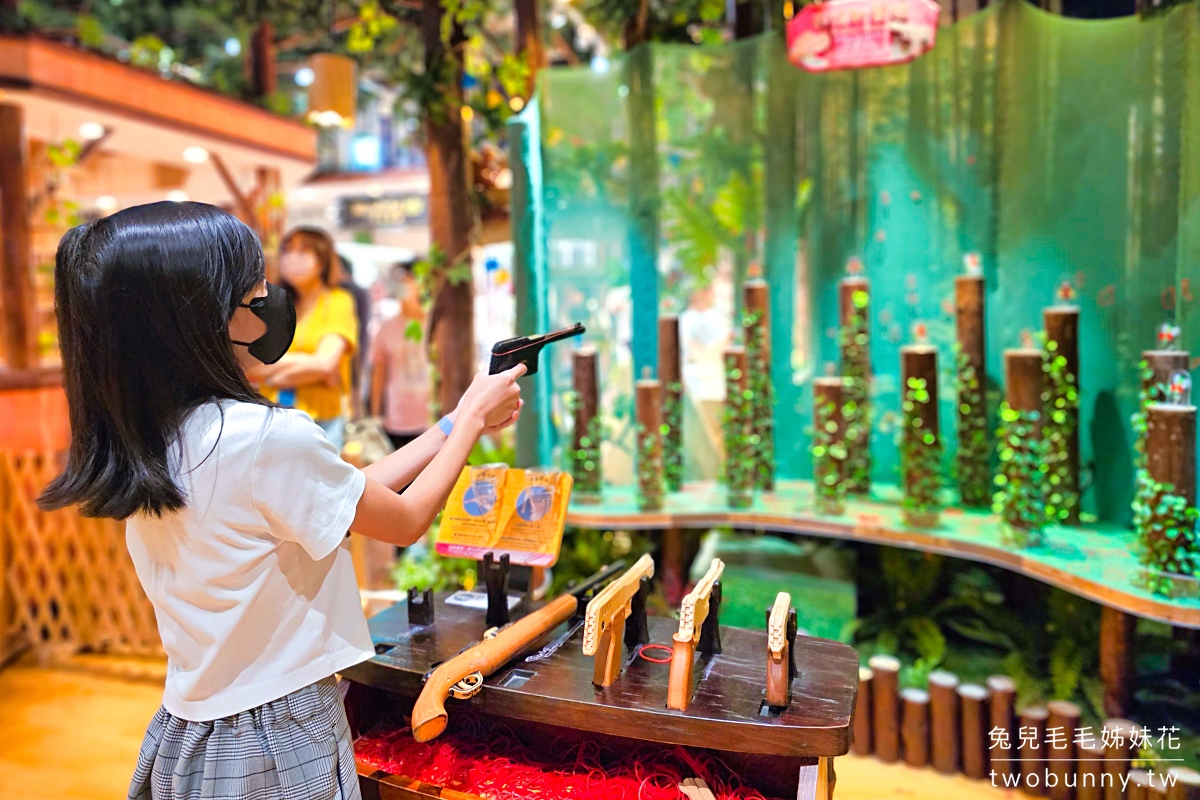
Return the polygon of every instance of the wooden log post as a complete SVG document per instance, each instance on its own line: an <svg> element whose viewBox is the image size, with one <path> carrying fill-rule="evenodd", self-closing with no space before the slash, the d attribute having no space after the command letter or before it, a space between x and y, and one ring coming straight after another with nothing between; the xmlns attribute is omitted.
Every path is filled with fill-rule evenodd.
<svg viewBox="0 0 1200 800"><path fill-rule="evenodd" d="M813 459L814 507L817 513L836 516L844 513L847 493L847 464L845 449L846 422L843 412L845 400L844 390L845 380L837 377L814 378L813 420L814 428L811 454Z"/></svg>
<svg viewBox="0 0 1200 800"><path fill-rule="evenodd" d="M901 691L902 713L901 729L903 742L903 757L906 764L912 767L921 768L929 765L930 743L930 693L916 688L908 688Z"/></svg>
<svg viewBox="0 0 1200 800"><path fill-rule="evenodd" d="M856 755L869 755L872 751L872 707L871 698L873 677L874 673L869 667L860 667L858 692L856 696L853 725L851 749Z"/></svg>
<svg viewBox="0 0 1200 800"><path fill-rule="evenodd" d="M574 426L571 443L572 453L569 462L574 483L574 498L581 502L599 502L602 486L601 441L598 382L597 353L594 346L586 345L574 351L572 357L572 380L574 396Z"/></svg>
<svg viewBox="0 0 1200 800"><path fill-rule="evenodd" d="M978 780L986 778L989 771L988 747L989 743L989 730L988 726L989 714L988 706L989 692L985 687L977 684L963 684L957 690L961 712L961 757L963 774L970 778Z"/></svg>
<svg viewBox="0 0 1200 800"><path fill-rule="evenodd" d="M1150 800L1168 800L1168 788L1164 774L1155 773L1148 794Z"/></svg>
<svg viewBox="0 0 1200 800"><path fill-rule="evenodd" d="M1045 707L1036 706L1022 709L1019 713L1019 753L1022 781L1021 791L1033 796L1046 796L1045 775L1045 730L1048 713Z"/></svg>
<svg viewBox="0 0 1200 800"><path fill-rule="evenodd" d="M1100 672L1104 690L1104 710L1106 714L1117 716L1127 713L1131 699L1134 668L1133 652L1136 618L1122 611L1106 606L1101 606L1100 644Z"/></svg>
<svg viewBox="0 0 1200 800"><path fill-rule="evenodd" d="M1150 403L1160 403L1168 400L1165 389L1169 383L1171 375L1176 371L1188 371L1190 364L1190 356L1188 352L1172 350L1150 350L1142 352L1142 361L1146 364L1141 377L1142 391Z"/></svg>
<svg viewBox="0 0 1200 800"><path fill-rule="evenodd" d="M1075 704L1067 701L1057 700L1047 704L1048 711L1046 745L1046 757L1049 773L1053 776L1054 782L1049 788L1048 794L1051 800L1072 800L1074 792L1069 778L1075 771L1076 756L1074 743L1081 716L1081 709Z"/></svg>
<svg viewBox="0 0 1200 800"><path fill-rule="evenodd" d="M1079 760L1076 766L1076 800L1103 800L1104 794L1103 786L1104 764L1104 745L1099 737L1093 737L1082 742L1077 747Z"/></svg>
<svg viewBox="0 0 1200 800"><path fill-rule="evenodd" d="M1018 743L1014 712L1016 691L1015 682L1007 676L995 675L989 677L985 683L990 693L989 737L989 756L997 784L1002 786L1007 785L1004 780L1020 774L1017 745Z"/></svg>
<svg viewBox="0 0 1200 800"><path fill-rule="evenodd" d="M1079 332L1080 308L1074 305L1058 305L1044 309L1043 317L1047 340L1056 344L1055 352L1065 360L1065 372L1074 385L1077 398L1080 387ZM1079 475L1080 457L1079 434L1079 405L1077 401L1065 409L1070 433L1067 438L1066 466L1063 491L1074 496L1075 501L1066 508L1067 514L1063 522L1070 525L1077 525L1079 521Z"/></svg>
<svg viewBox="0 0 1200 800"><path fill-rule="evenodd" d="M842 331L841 351L842 375L846 380L846 403L849 413L847 437L847 480L849 492L853 494L869 494L871 475L870 435L871 431L870 396L871 371L869 309L869 282L860 276L847 276L840 281L838 291L839 318Z"/></svg>
<svg viewBox="0 0 1200 800"><path fill-rule="evenodd" d="M1150 480L1166 487L1151 500L1152 505L1157 507L1162 496L1168 494L1183 498L1187 506L1196 506L1196 406L1153 402L1146 407L1146 468ZM1196 552L1196 543L1189 538L1190 529L1182 528L1175 514L1163 514L1151 509L1151 522L1141 528L1141 544L1145 548L1149 567L1159 572L1180 573L1187 568L1179 557L1180 549L1188 553ZM1164 528L1172 532L1164 536L1161 532Z"/></svg>
<svg viewBox="0 0 1200 800"><path fill-rule="evenodd" d="M4 337L2 353L10 370L33 369L38 364L37 325L32 264L32 251L28 191L28 151L24 121L24 108L14 104L0 103L0 294L3 298L5 320L0 330Z"/></svg>
<svg viewBox="0 0 1200 800"><path fill-rule="evenodd" d="M1128 782L1126 796L1128 800L1150 800L1152 783L1149 771L1138 769L1132 769L1127 772Z"/></svg>
<svg viewBox="0 0 1200 800"><path fill-rule="evenodd" d="M678 315L664 315L658 319L658 374L662 387L662 416L666 431L663 442L664 477L667 491L675 492L683 488L683 383Z"/></svg>
<svg viewBox="0 0 1200 800"><path fill-rule="evenodd" d="M959 684L958 678L951 673L944 671L935 671L929 675L928 681L930 700L932 766L938 771L947 774L953 774L959 772L960 756L960 711L957 691Z"/></svg>
<svg viewBox="0 0 1200 800"><path fill-rule="evenodd" d="M1186 767L1173 767L1166 771L1171 784L1167 790L1167 800L1200 800L1200 772Z"/></svg>
<svg viewBox="0 0 1200 800"><path fill-rule="evenodd" d="M754 487L754 456L751 443L751 420L752 406L749 394L749 374L747 352L743 347L737 346L726 349L724 359L726 374L726 394L724 416L725 477L727 494L727 504L732 508L745 508L752 504Z"/></svg>
<svg viewBox="0 0 1200 800"><path fill-rule="evenodd" d="M772 365L770 327L770 297L767 283L760 278L752 277L743 283L743 327L750 373L748 382L753 393L751 426L755 466L754 475L756 488L765 491L772 491L775 480L774 420L774 394L771 370Z"/></svg>
<svg viewBox="0 0 1200 800"><path fill-rule="evenodd" d="M937 349L931 346L918 344L901 347L901 362L903 427L901 445L901 466L904 492L903 513L906 524L917 527L936 527L939 515L938 497L941 487L941 457L942 451L939 428Z"/></svg>
<svg viewBox="0 0 1200 800"><path fill-rule="evenodd" d="M985 283L982 275L961 275L955 279L956 337L958 348L958 361L956 367L958 382L957 470L960 499L963 507L990 508L992 500L992 480L989 463L991 438L986 407L986 388Z"/></svg>
<svg viewBox="0 0 1200 800"><path fill-rule="evenodd" d="M1108 744L1105 749L1103 769L1104 775L1103 800L1124 800L1125 796L1122 778L1131 767L1131 761L1137 751L1131 743L1135 727L1134 723L1126 719L1110 719L1105 721L1103 728L1110 732Z"/></svg>
<svg viewBox="0 0 1200 800"><path fill-rule="evenodd" d="M901 666L899 659L889 655L875 655L867 662L873 672L872 689L873 723L873 741L875 754L881 761L892 762L899 760L900 754L900 743L899 728L900 718L899 695L899 673Z"/></svg>
<svg viewBox="0 0 1200 800"><path fill-rule="evenodd" d="M1041 441L1042 415L1042 393L1044 382L1041 351L1032 347L1004 350L1006 399L1010 412L1015 412L1017 418L1004 421L1007 440L999 443L1002 453L1012 451L1001 467L1006 479L1004 500L1001 507L1006 542L1019 547L1039 543L1041 529L1045 521L1044 500L1039 489L1031 491L1014 488L1028 486L1037 480L1035 469L1043 460Z"/></svg>
<svg viewBox="0 0 1200 800"><path fill-rule="evenodd" d="M659 381L651 379L644 372L644 378L636 382L635 393L638 450L636 463L637 475L637 503L640 510L657 510L663 507L663 486L661 389Z"/></svg>

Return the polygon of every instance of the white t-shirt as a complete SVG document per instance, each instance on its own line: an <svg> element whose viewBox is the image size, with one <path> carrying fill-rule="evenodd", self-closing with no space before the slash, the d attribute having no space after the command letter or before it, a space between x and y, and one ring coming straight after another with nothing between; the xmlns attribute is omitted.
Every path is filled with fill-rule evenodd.
<svg viewBox="0 0 1200 800"><path fill-rule="evenodd" d="M342 544L365 486L365 475L342 460L307 413L225 400L200 406L185 421L181 445L171 458L188 506L161 518L139 513L127 521L127 543L140 581L154 607L168 665L163 705L171 714L189 721L209 721L262 705L371 657L374 653L358 593L350 552Z"/></svg>

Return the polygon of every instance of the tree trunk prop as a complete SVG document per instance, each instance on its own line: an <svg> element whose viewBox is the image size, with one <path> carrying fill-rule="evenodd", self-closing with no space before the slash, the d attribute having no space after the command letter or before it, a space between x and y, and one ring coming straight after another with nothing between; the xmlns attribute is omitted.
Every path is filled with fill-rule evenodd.
<svg viewBox="0 0 1200 800"><path fill-rule="evenodd" d="M871 474L870 436L871 432L870 393L871 375L869 309L869 282L863 277L849 276L839 282L839 314L841 329L840 342L842 375L846 380L845 394L848 491L852 494L868 494L870 490Z"/></svg>
<svg viewBox="0 0 1200 800"><path fill-rule="evenodd" d="M903 400L902 404L903 414L901 446L901 465L903 480L903 512L906 524L918 527L934 527L938 524L942 449L939 430L937 352L934 347L926 345L910 345L901 348Z"/></svg>
<svg viewBox="0 0 1200 800"><path fill-rule="evenodd" d="M775 475L774 435L774 394L771 370L770 310L768 285L760 278L750 278L743 286L744 303L743 326L749 369L749 388L753 395L752 402L751 440L754 447L754 474L756 488L766 491L773 490Z"/></svg>
<svg viewBox="0 0 1200 800"><path fill-rule="evenodd" d="M660 381L644 378L636 383L636 412L637 444L638 448L636 465L637 475L637 505L642 511L662 509L664 488L661 398Z"/></svg>
<svg viewBox="0 0 1200 800"><path fill-rule="evenodd" d="M683 389L678 316L668 315L658 318L658 374L662 387L662 414L665 433L663 439L663 454L665 486L668 491L680 491L683 483Z"/></svg>
<svg viewBox="0 0 1200 800"><path fill-rule="evenodd" d="M987 776L989 763L988 690L984 687L977 684L965 684L957 688L961 710L961 751L962 771L969 778L980 780Z"/></svg>
<svg viewBox="0 0 1200 800"><path fill-rule="evenodd" d="M956 460L961 505L970 508L991 508L992 481L990 464L991 444L986 403L985 289L983 276L966 275L957 277L955 281L957 352L958 428L957 432L958 446Z"/></svg>
<svg viewBox="0 0 1200 800"><path fill-rule="evenodd" d="M960 763L961 725L959 699L957 692L959 684L958 678L954 674L944 671L937 671L930 674L928 679L932 736L932 764L937 771L947 774L954 774L959 771Z"/></svg>
<svg viewBox="0 0 1200 800"><path fill-rule="evenodd" d="M1079 727L1081 711L1077 705L1068 701L1056 700L1047 704L1048 717L1047 722L1047 741L1046 758L1049 772L1058 779L1048 792L1051 800L1072 800L1073 792L1067 779L1074 771L1076 761L1075 743L1076 732Z"/></svg>
<svg viewBox="0 0 1200 800"><path fill-rule="evenodd" d="M1146 408L1146 469L1139 475L1137 495L1134 504L1134 524L1139 538L1139 557L1143 565L1145 582L1152 591L1164 594L1174 594L1176 582L1193 580L1200 572L1200 547L1197 543L1196 474L1196 406L1152 402Z"/></svg>
<svg viewBox="0 0 1200 800"><path fill-rule="evenodd" d="M1080 467L1079 440L1079 308L1075 306L1055 306L1043 310L1043 315L1047 338L1045 354L1046 388L1047 392L1043 434L1046 440L1050 485L1047 501L1047 515L1061 524L1077 525L1079 520L1079 471Z"/></svg>
<svg viewBox="0 0 1200 800"><path fill-rule="evenodd" d="M999 785L1010 785L1005 782L1005 776L1015 776L1020 774L1014 712L1016 687L1014 681L1009 676L995 675L987 679L986 684L991 696L990 704L989 731L996 731L996 738L990 742L989 753Z"/></svg>
<svg viewBox="0 0 1200 800"><path fill-rule="evenodd" d="M846 428L844 413L845 400L844 379L836 377L814 378L813 385L814 397L813 411L814 427L811 450L813 465L814 510L821 514L836 516L844 513L847 493L846 473L847 469L845 436Z"/></svg>
<svg viewBox="0 0 1200 800"><path fill-rule="evenodd" d="M1022 782L1022 791L1032 796L1046 796L1046 790L1044 777L1045 769L1045 730L1048 713L1045 707L1024 708L1019 715L1020 722L1019 753Z"/></svg>
<svg viewBox="0 0 1200 800"><path fill-rule="evenodd" d="M873 724L873 743L876 756L884 762L894 762L900 759L900 732L899 679L900 661L894 657L887 655L872 656L868 663L873 673L872 688Z"/></svg>
<svg viewBox="0 0 1200 800"><path fill-rule="evenodd" d="M602 489L602 468L601 461L602 423L599 411L597 354L594 346L586 345L573 352L573 397L574 425L569 462L570 471L574 480L574 497L581 502L599 502Z"/></svg>
<svg viewBox="0 0 1200 800"><path fill-rule="evenodd" d="M903 742L903 754L905 763L911 767L920 768L929 765L930 737L930 694L924 690L909 687L901 692L902 712L901 731Z"/></svg>
<svg viewBox="0 0 1200 800"><path fill-rule="evenodd" d="M750 506L753 500L754 482L754 456L752 442L752 394L749 387L748 360L746 350L741 347L731 347L725 351L726 393L724 416L725 478L727 493L727 504L732 508L745 508Z"/></svg>
<svg viewBox="0 0 1200 800"><path fill-rule="evenodd" d="M871 700L873 672L869 667L860 667L858 691L856 696L853 725L853 736L851 744L851 749L855 754L864 756L872 753L872 705Z"/></svg>
<svg viewBox="0 0 1200 800"><path fill-rule="evenodd" d="M1040 543L1045 520L1045 501L1046 467L1041 437L1042 421L1042 390L1044 379L1042 351L1030 348L1005 350L1004 355L1007 398L1001 409L1001 423L999 445L1001 467L996 479L998 488L995 509L1001 516L1003 537L1006 543L1018 547L1032 546Z"/></svg>

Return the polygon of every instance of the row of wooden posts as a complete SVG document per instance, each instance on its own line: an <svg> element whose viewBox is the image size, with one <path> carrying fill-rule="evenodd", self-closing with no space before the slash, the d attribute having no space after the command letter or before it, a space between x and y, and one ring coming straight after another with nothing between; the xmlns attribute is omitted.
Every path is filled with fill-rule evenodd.
<svg viewBox="0 0 1200 800"><path fill-rule="evenodd" d="M853 726L852 752L919 768L931 766L939 772L988 781L999 787L1020 788L1026 794L1060 800L1200 800L1200 773L1178 765L1179 750L1170 749L1168 735L1152 730L1153 740L1168 743L1159 753L1166 761L1155 769L1131 769L1137 755L1137 726L1127 719L1109 719L1093 732L1082 726L1080 707L1064 700L1019 709L1016 705L1016 684L1007 676L992 676L982 685L962 682L950 672L931 672L926 689L900 688L900 660L890 655L876 655L861 669Z"/></svg>

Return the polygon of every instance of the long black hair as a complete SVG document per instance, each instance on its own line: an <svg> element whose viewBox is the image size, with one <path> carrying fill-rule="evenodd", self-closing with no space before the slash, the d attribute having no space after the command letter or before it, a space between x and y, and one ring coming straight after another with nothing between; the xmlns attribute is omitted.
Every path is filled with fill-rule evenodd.
<svg viewBox="0 0 1200 800"><path fill-rule="evenodd" d="M159 202L130 208L70 230L61 241L56 256L55 299L72 440L65 470L46 487L37 502L44 511L79 503L83 515L122 519L139 512L160 515L181 509L186 501L167 460L187 413L209 400L224 399L265 404L237 363L228 333L228 323L243 297L265 278L262 248L255 234L239 220L214 206L198 203Z"/></svg>

